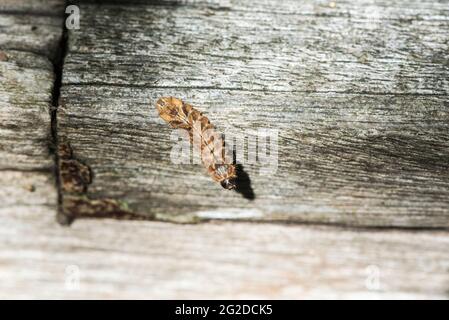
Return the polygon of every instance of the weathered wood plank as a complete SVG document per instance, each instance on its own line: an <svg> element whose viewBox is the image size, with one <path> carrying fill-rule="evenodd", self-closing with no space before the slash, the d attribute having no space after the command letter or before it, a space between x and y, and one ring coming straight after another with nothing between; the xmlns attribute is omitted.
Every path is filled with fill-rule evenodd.
<svg viewBox="0 0 449 320"><path fill-rule="evenodd" d="M45 57L28 52L5 50L0 51L5 55L5 61L0 61L0 146L0 169L29 170L49 170L53 167L54 162L49 150L51 142L51 134L50 125L51 121L50 110L54 77L52 63Z"/></svg>
<svg viewBox="0 0 449 320"><path fill-rule="evenodd" d="M80 30L70 32L62 91L62 103L58 117L60 142L72 145L75 167L90 167L93 180L83 180L79 172L67 180L70 187L74 181L85 181L78 190L66 190L65 207L68 215L105 215L98 202L89 207L89 201L116 201L110 210L125 214L134 213L142 217L182 221L213 218L294 221L365 226L449 227L449 130L448 7L437 1L388 2L384 1L339 2L335 8L309 1L289 2L271 0L248 4L244 1L232 1L228 7L207 6L202 4L172 6L142 4L134 6L80 4L83 17ZM253 137L259 127L279 130L279 162L275 175L260 174L262 163L244 164L256 199L247 199L238 194L222 190L205 175L200 165L176 165L169 159L174 142L170 140L171 130L158 118L153 104L159 96L177 95L200 107L223 133ZM80 209L72 199L82 199Z"/></svg>
<svg viewBox="0 0 449 320"><path fill-rule="evenodd" d="M430 231L357 231L338 228L241 223L210 223L187 225L143 221L85 220L76 221L70 228L59 228L52 217L37 210L26 210L15 215L7 214L0 210L2 224L10 228L0 228L0 298L103 298L107 299L226 298L234 299L249 298L336 298L447 299L449 284L449 237L447 232Z"/></svg>
<svg viewBox="0 0 449 320"><path fill-rule="evenodd" d="M54 220L54 215L56 211L56 194L54 184L54 177L52 173L47 172L1 170L0 175L1 188L0 189L0 209L2 220L1 233L12 234L21 223L26 224L24 221L20 221L20 217L25 216L31 212L36 215L36 222L34 222L35 228L39 225L38 221L39 217L52 217ZM4 238L5 242L2 245L2 250L8 247L8 241ZM26 246L22 246L21 250L26 250Z"/></svg>
<svg viewBox="0 0 449 320"><path fill-rule="evenodd" d="M63 1L34 2L30 1L0 1L0 197L0 209L2 216L18 216L31 211L44 215L54 215L57 208L57 193L54 176L54 155L49 151L52 147L51 124L51 110L53 85L55 80L52 60L57 52L62 31L62 10ZM16 227L13 225L2 225L2 232L10 232Z"/></svg>
<svg viewBox="0 0 449 320"><path fill-rule="evenodd" d="M7 12L3 14L0 9L0 48L30 52L40 55L43 55L51 59L55 58L57 51L60 38L62 34L62 21L63 17L62 12L54 11L49 11L54 14L59 14L59 16L34 15L32 11L28 13L25 10L24 13L16 12L13 14Z"/></svg>
<svg viewBox="0 0 449 320"><path fill-rule="evenodd" d="M377 16L370 17L368 8L358 7L361 12L350 17L340 16L353 5L353 1L332 9L328 8L306 15L300 14L301 4L296 11L292 2L287 8L292 10L291 14L271 12L262 4L250 4L246 11L235 9L245 5L246 1L234 1L227 10L219 9L207 11L207 7L189 6L125 6L104 6L92 7L80 5L86 13L82 30L73 33L71 39L71 54L66 67L75 71L67 74L66 84L100 84L169 87L198 87L256 91L323 92L447 94L449 89L447 73L447 31L449 23L448 7L435 1L435 10L423 18L415 17L421 2L413 2L416 11L404 10L410 3L403 1L398 7L404 12L399 20L396 13L371 4ZM277 6L280 1L269 0L269 7ZM330 10L337 13L333 15L323 15ZM93 10L100 10L102 15L94 15ZM304 1L310 6L315 1Z"/></svg>
<svg viewBox="0 0 449 320"><path fill-rule="evenodd" d="M64 7L65 1L59 0L0 0L0 12L3 13L24 14L29 16L34 15L56 16L60 20Z"/></svg>
<svg viewBox="0 0 449 320"><path fill-rule="evenodd" d="M86 214L125 217L137 212L141 217L192 221L198 218L270 219L355 224L355 225L447 226L447 94L417 93L410 89L415 82L411 78L403 92L320 92L319 90L266 91L202 84L198 88L188 78L184 87L172 80L173 88L160 87L156 82L149 85L133 75L128 82L114 82L123 77L110 70L131 70L148 58L143 71L164 70L165 62L158 65L158 56L136 57L130 69L125 68L121 49L112 42L110 48L103 41L112 41L104 33L96 48L90 38L82 48L78 33L71 34L73 50L69 56L62 105L59 111L61 164L69 169L61 186L77 192L64 194L73 205L74 197ZM0 36L0 298L448 298L449 278L448 232L390 230L389 231L352 230L332 227L283 226L257 223L209 223L192 225L90 219L77 222L70 228L59 228L54 219L56 194L49 146L50 138L50 107L54 77L49 59L56 51L61 30L53 26L62 25L61 16L53 8L62 8L62 1L0 1L0 19L3 33ZM159 95L171 94L182 96L200 106L220 128L228 132L254 131L262 126L280 129L280 161L276 177L259 175L260 164L245 165L257 197L252 201L231 193L225 193L199 173L199 165L178 166L169 161L170 131L149 106ZM388 2L338 3L339 11L308 3L265 1L259 4L260 14L272 10L280 15L310 16L325 19L326 17L365 17L362 6L376 9L388 20L446 21L446 9L438 3L410 3L406 10L403 6L387 6ZM204 1L187 7L142 6L146 14L158 8L169 14L175 24L185 21L179 15L186 9L193 19L203 9L207 17L228 12L235 20L239 12L249 11L244 2L232 2L232 10L221 4L204 7ZM74 64L85 50L99 50L104 58L114 59L120 66L108 70L110 77L104 77L92 57L78 65L88 81L79 84ZM431 68L438 77L438 64L444 65L444 55L432 62ZM135 34L138 25L123 29L124 34ZM100 7L117 13L123 8L117 6ZM74 272L79 269L80 282L78 290ZM82 11L88 26L93 17ZM445 93L447 82L435 89ZM144 46L151 40L145 38L138 44ZM203 62L191 63L195 71ZM134 16L134 7L123 13ZM36 23L39 32L29 32ZM100 53L85 53L97 59ZM188 54L185 59L192 59L196 53ZM95 72L102 77L89 79ZM106 50L119 50L107 56ZM262 26L255 23L254 31Z"/></svg>

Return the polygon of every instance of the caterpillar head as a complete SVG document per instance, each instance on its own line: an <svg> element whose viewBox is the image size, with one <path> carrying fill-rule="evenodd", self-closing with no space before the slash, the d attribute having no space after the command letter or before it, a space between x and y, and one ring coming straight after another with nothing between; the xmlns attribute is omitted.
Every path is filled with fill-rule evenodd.
<svg viewBox="0 0 449 320"><path fill-rule="evenodd" d="M216 176L216 180L220 182L221 186L226 189L231 190L236 188L236 174L234 165L228 164L220 164L215 166L214 176L215 175Z"/></svg>
<svg viewBox="0 0 449 320"><path fill-rule="evenodd" d="M236 189L236 179L234 178L227 178L223 180L220 183L223 188L230 190Z"/></svg>

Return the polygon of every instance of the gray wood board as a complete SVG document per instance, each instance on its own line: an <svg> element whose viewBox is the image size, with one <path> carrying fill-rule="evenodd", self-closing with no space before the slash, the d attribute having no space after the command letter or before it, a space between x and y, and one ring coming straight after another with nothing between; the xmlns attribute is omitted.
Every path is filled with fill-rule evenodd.
<svg viewBox="0 0 449 320"><path fill-rule="evenodd" d="M1 121L0 128L0 169L30 170L50 170L54 165L53 157L49 153L51 138L50 122L51 124L50 110L54 77L52 64L47 58L28 52L5 50L0 50L6 56L6 61L0 61L0 100L0 117Z"/></svg>
<svg viewBox="0 0 449 320"><path fill-rule="evenodd" d="M278 298L297 299L306 298L361 299L447 299L449 284L449 238L447 232L433 231L374 231L346 230L342 228L248 223L210 223L186 225L146 221L116 221L109 219L92 219L78 220L69 228L58 227L52 216L37 210L25 210L19 214L6 214L0 209L2 224L0 231L0 298L19 298L144 299L207 298L220 299Z"/></svg>
<svg viewBox="0 0 449 320"><path fill-rule="evenodd" d="M333 9L325 2L262 1L254 9L242 2L193 1L193 6L81 6L82 30L71 33L59 117L61 167L67 207L88 215L192 221L212 218L293 221L380 226L447 227L447 78L439 78L447 69L447 54L438 54L445 42L402 42L403 47L385 52L386 62L367 62L365 89L356 81L363 67L354 62L343 82L326 81L325 91L312 86L313 64L297 64L293 72L304 71L310 82L286 71L280 58L297 63L311 54L278 51L280 47L269 48L263 41L272 41L273 33L286 36L285 48L311 33L310 27L282 32L282 16L297 16L301 24L316 19L319 29L333 21L366 20L375 9L381 24L404 23L404 31L393 29L403 35L426 31L429 23L444 27L448 17L445 3L432 1L394 4L387 1L340 2ZM0 1L0 298L401 298L448 299L449 280L448 233L441 231L374 230L275 224L213 222L194 225L179 225L147 221L79 220L68 229L59 227L54 218L57 207L50 128L50 113L54 77L51 59L57 50L62 24L62 1ZM254 135L257 128L279 129L279 166L275 176L260 174L261 163L244 164L256 196L253 201L223 190L208 178L200 165L175 165L170 160L172 131L158 118L153 105L158 96L170 94L180 96L200 107L222 132ZM274 18L277 23L250 21L243 27L221 28L238 21L240 12L247 18L249 11ZM404 71L396 80L376 80L373 75L387 67L396 68L405 63ZM242 44L249 41L249 33L272 29L264 39L262 31L242 64ZM237 35L237 42L220 45L206 37L207 29L218 40ZM422 57L406 58L405 47L415 48ZM324 37L324 49L314 48L316 55L328 51L330 38ZM411 68L425 72L422 88ZM289 88L279 76L290 77L297 88ZM437 81L433 92L428 91L431 71ZM386 27L370 34L379 40ZM257 67L265 55L272 61ZM445 35L416 33L425 38ZM385 82L385 89L376 86L376 81ZM406 22L419 29L407 29ZM173 34L162 37L171 27ZM218 58L214 47L224 54ZM349 23L341 34L352 29ZM316 60L315 69L324 64Z"/></svg>
<svg viewBox="0 0 449 320"><path fill-rule="evenodd" d="M0 0L0 12L4 13L17 14L22 14L30 16L34 15L47 16L54 16L60 19L62 15L65 3L65 0Z"/></svg>
<svg viewBox="0 0 449 320"><path fill-rule="evenodd" d="M50 151L52 147L51 126L51 107L53 94L54 74L54 67L51 61L57 52L62 31L62 11L56 12L56 1L48 2L47 8L43 2L19 1L0 1L0 182L0 209L3 215L19 216L27 211L31 211L54 216L57 208L57 193L54 176L54 155ZM14 226L2 225L2 232L14 231ZM58 9L62 9L63 2L59 1Z"/></svg>
<svg viewBox="0 0 449 320"><path fill-rule="evenodd" d="M60 140L71 145L74 158L91 169L93 178L82 195L83 199L112 199L121 201L117 209L146 217L182 221L216 218L293 221L366 226L449 227L448 78L448 40L449 22L447 6L439 2L395 2L395 6L387 6L385 2L339 2L335 8L306 2L263 1L248 5L243 1L233 1L228 8L200 5L80 5L83 16L80 30L70 31L62 91L62 105L58 116ZM173 164L169 155L175 142L170 140L171 130L158 117L154 109L156 98L169 95L178 96L196 105L221 131L241 137L253 137L259 128L277 129L279 133L279 158L276 174L262 175L265 163L243 164L255 195L253 201L226 190L211 181L199 164ZM85 214L70 202L68 210L80 215ZM94 208L86 214L96 214Z"/></svg>
<svg viewBox="0 0 449 320"><path fill-rule="evenodd" d="M37 55L42 55L53 60L56 56L62 31L63 21L63 15L62 11L55 11L50 7L48 12L59 15L43 15L32 11L2 12L0 7L0 48L34 53Z"/></svg>
<svg viewBox="0 0 449 320"><path fill-rule="evenodd" d="M144 5L132 7L105 6L89 7L83 4L85 13L81 30L71 32L63 85L63 103L59 117L61 140L70 142L76 157L91 168L95 178L87 193L92 198L102 197L123 200L133 213L162 219L229 218L308 221L359 225L448 227L447 177L448 69L443 60L431 60L433 56L447 57L447 19L441 18L441 8L436 7L433 20L426 6L426 17L396 17L396 13L378 8L384 15L374 22L361 13L358 19L343 18L339 15L320 15L269 13L254 11L252 16L239 9L239 4L226 10L193 6L158 6ZM217 126L227 133L250 136L259 128L279 129L279 168L274 176L259 175L261 165L245 165L257 198L252 201L224 190L210 182L199 165L174 165L170 160L170 130L159 121L153 107L154 101L161 95L177 95L199 106ZM304 51L304 45L320 35L320 45ZM363 61L353 55L354 46L364 55ZM338 68L340 80L329 78ZM316 70L327 69L325 78ZM420 53L413 59L410 50ZM408 28L395 28L399 22ZM405 72L392 72L397 67ZM99 10L102 14L88 15Z"/></svg>

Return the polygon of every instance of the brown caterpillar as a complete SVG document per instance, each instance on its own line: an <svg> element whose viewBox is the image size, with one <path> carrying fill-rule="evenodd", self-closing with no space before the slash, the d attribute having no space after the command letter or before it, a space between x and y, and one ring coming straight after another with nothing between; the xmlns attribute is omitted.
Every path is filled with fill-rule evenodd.
<svg viewBox="0 0 449 320"><path fill-rule="evenodd" d="M236 188L236 169L226 154L224 141L220 135L216 133L215 128L210 122L208 118L192 106L175 97L162 97L155 104L161 118L168 123L174 128L179 128L187 130L189 134L191 143L201 152L201 159L212 179L221 184L223 188L231 190Z"/></svg>

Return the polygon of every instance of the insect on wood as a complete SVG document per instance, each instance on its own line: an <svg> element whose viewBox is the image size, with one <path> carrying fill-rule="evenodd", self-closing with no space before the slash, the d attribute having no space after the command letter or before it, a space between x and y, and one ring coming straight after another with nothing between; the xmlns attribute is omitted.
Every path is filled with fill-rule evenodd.
<svg viewBox="0 0 449 320"><path fill-rule="evenodd" d="M226 152L225 143L221 135L217 133L214 127L206 116L189 104L184 102L180 99L173 97L162 97L155 104L161 118L165 121L170 124L172 128L180 128L188 131L191 142L196 150L200 153L202 161L212 179L221 184L223 188L231 190L236 188L236 169Z"/></svg>

